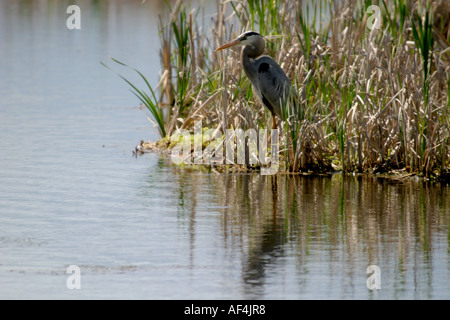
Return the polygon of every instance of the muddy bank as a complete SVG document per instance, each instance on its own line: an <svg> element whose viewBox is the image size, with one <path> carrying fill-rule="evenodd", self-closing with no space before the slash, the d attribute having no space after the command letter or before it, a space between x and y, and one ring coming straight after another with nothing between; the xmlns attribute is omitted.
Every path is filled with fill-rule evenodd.
<svg viewBox="0 0 450 320"><path fill-rule="evenodd" d="M280 168L276 174L281 175L321 176L330 176L336 174L344 174L350 176L370 176L384 183L405 183L409 181L436 182L442 183L447 185L450 184L450 172L446 171L431 177L425 177L417 172L408 172L407 168L395 169L389 169L378 167L369 172L344 172L341 170L325 170L328 168L314 168L310 170L302 172L289 172ZM222 164L218 163L213 165L207 164L179 164L178 166L192 169L193 170L204 170L219 173L255 173L260 172L261 165ZM161 154L170 158L174 145L171 145L170 141L165 139L154 142L141 140L134 150L132 155L137 156L153 152Z"/></svg>

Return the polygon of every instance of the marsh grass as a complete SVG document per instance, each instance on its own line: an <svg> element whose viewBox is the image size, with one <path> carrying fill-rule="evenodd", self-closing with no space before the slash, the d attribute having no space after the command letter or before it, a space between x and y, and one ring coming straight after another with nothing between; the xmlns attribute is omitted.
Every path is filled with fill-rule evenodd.
<svg viewBox="0 0 450 320"><path fill-rule="evenodd" d="M161 37L161 78L158 86L147 94L125 79L139 99L149 108L163 138L168 139L178 129L193 131L195 122L201 120L204 127L217 129L223 132L228 129L270 128L270 115L254 96L249 82L240 65L239 50L215 53L214 49L246 30L256 30L266 37L266 53L274 58L290 78L300 98L303 109L302 120L283 124L281 156L284 161L284 170L293 172L302 171L382 172L397 170L408 173L419 173L429 177L448 175L450 158L449 140L450 84L450 3L446 0L432 2L400 0L372 2L381 8L382 23L379 29L369 29L367 8L372 1L315 1L303 5L301 1L283 1L239 0L217 2L217 13L209 23L198 24L200 8L191 10L180 1L169 7L169 16L160 18L159 27Z"/></svg>
<svg viewBox="0 0 450 320"><path fill-rule="evenodd" d="M126 78L119 74L119 75L131 88L132 92L151 113L154 120L154 123L157 128L159 132L161 137L165 137L166 135L165 122L163 112L163 110L159 104L158 100L154 91L152 87L144 75L136 69L129 66L124 63L112 58L112 61L120 65L131 69L135 71L145 83L147 88L150 92L151 96L143 89L139 89L131 82ZM112 71L110 67L103 63L101 64Z"/></svg>

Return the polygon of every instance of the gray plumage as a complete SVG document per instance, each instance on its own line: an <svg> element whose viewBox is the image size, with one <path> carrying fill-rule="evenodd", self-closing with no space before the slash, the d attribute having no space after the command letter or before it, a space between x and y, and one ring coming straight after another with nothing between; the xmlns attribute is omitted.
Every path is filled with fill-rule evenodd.
<svg viewBox="0 0 450 320"><path fill-rule="evenodd" d="M254 91L259 98L272 114L273 123L271 127L276 128L275 115L284 121L288 117L293 116L300 120L301 117L297 94L286 75L279 65L270 57L266 55L262 55L265 49L265 42L263 37L255 31L249 31L242 34L237 38L231 42L219 47L216 51L224 49L232 46L243 45L240 58L244 70L253 85Z"/></svg>

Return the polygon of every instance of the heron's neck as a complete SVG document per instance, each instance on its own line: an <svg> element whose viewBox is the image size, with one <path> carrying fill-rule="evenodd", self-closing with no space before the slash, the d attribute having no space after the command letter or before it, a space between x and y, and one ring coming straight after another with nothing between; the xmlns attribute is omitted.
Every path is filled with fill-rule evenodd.
<svg viewBox="0 0 450 320"><path fill-rule="evenodd" d="M263 54L264 50L264 47L262 47L258 48L252 45L245 45L242 50L241 53L241 58L246 57L252 58L254 59L258 57Z"/></svg>
<svg viewBox="0 0 450 320"><path fill-rule="evenodd" d="M257 74L257 70L255 69L255 65L254 60L262 54L264 50L258 50L253 46L247 45L242 48L241 55L241 62L244 70L246 74L250 79L254 79L255 78Z"/></svg>

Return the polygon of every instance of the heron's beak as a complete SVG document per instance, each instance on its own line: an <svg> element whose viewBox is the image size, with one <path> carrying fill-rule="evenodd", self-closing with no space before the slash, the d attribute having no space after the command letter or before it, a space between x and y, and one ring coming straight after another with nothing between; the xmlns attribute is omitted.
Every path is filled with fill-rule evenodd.
<svg viewBox="0 0 450 320"><path fill-rule="evenodd" d="M236 39L232 41L223 45L215 50L215 52L234 46L235 46L241 43L239 39Z"/></svg>

